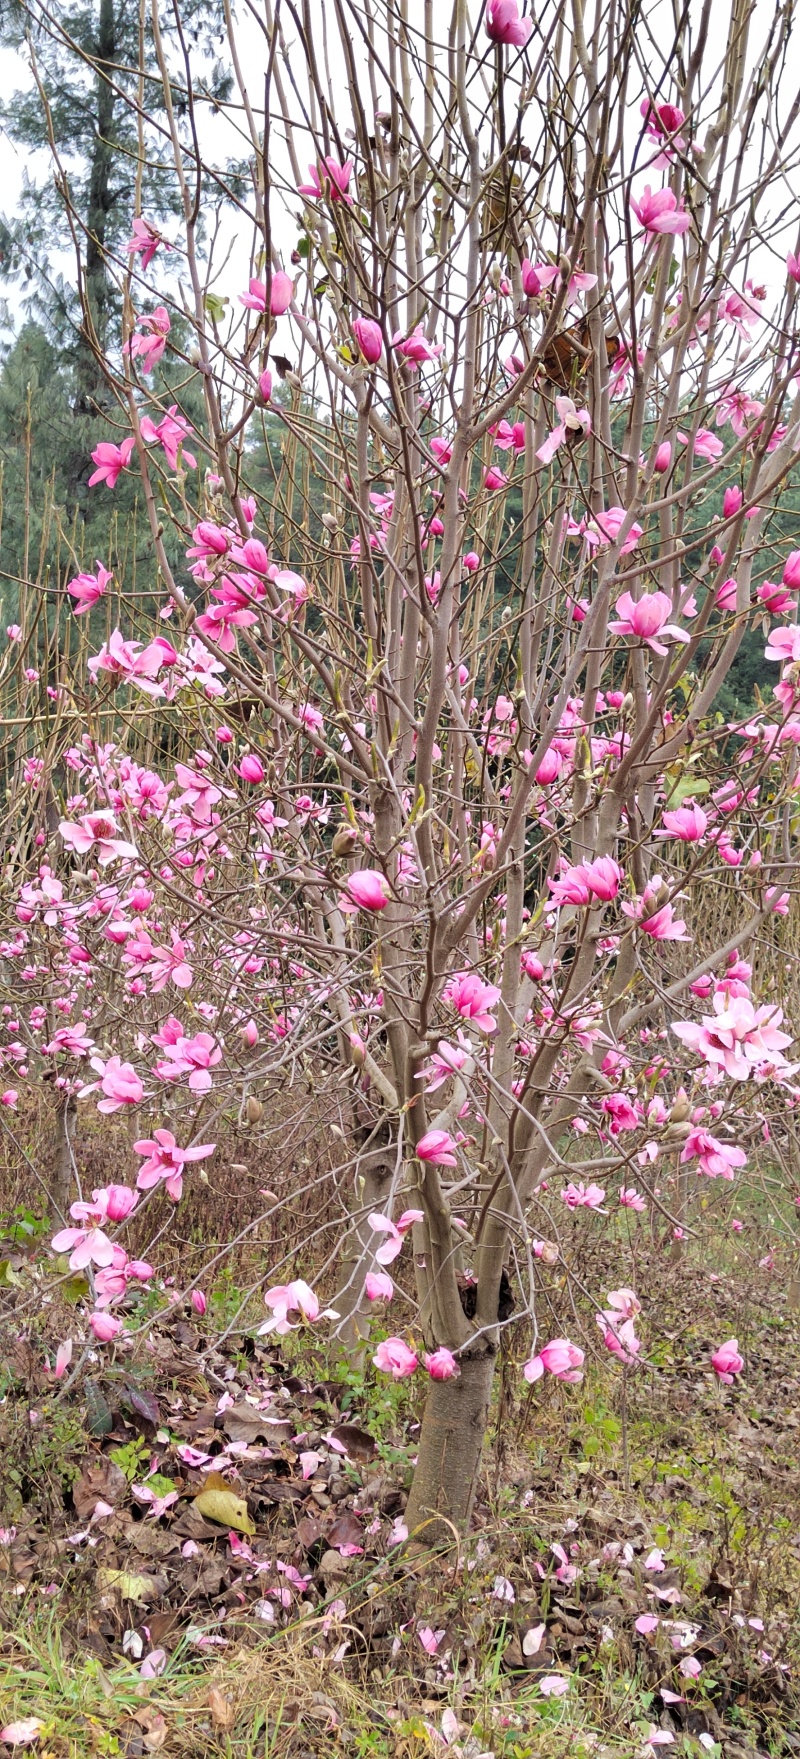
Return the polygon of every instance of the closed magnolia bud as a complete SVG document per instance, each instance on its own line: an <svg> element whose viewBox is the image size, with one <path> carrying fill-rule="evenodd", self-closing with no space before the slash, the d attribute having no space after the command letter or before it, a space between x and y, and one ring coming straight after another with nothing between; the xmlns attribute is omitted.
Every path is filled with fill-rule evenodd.
<svg viewBox="0 0 800 1759"><path fill-rule="evenodd" d="M627 716L632 712L634 705L634 698L632 692L628 691L624 696L620 705L619 712L620 716Z"/></svg>
<svg viewBox="0 0 800 1759"><path fill-rule="evenodd" d="M255 1021L251 1018L240 1030L240 1035L243 1045L248 1048L253 1048L259 1041L259 1033Z"/></svg>
<svg viewBox="0 0 800 1759"><path fill-rule="evenodd" d="M246 1104L246 1115L248 1122L253 1123L259 1122L263 1114L263 1103L253 1095L249 1095Z"/></svg>
<svg viewBox="0 0 800 1759"><path fill-rule="evenodd" d="M329 513L323 513L322 518L322 524L328 532L335 534L339 529L339 523L335 516Z"/></svg>
<svg viewBox="0 0 800 1759"><path fill-rule="evenodd" d="M198 1315L202 1316L206 1313L207 1307L207 1301L205 1293L200 1289L194 1289L191 1294L191 1304L194 1310Z"/></svg>
<svg viewBox="0 0 800 1759"><path fill-rule="evenodd" d="M343 858L352 854L359 840L357 830L349 824L342 824L337 828L332 841L332 853L337 858Z"/></svg>
<svg viewBox="0 0 800 1759"><path fill-rule="evenodd" d="M691 1108L689 1098L682 1088L677 1094L669 1115L668 1122L671 1124L684 1122L690 1116Z"/></svg>

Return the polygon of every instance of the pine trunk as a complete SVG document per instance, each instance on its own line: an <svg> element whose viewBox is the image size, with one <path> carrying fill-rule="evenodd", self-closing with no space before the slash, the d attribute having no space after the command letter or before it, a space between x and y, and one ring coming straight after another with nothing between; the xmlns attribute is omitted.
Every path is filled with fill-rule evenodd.
<svg viewBox="0 0 800 1759"><path fill-rule="evenodd" d="M489 1411L496 1356L495 1346L484 1343L460 1358L461 1376L447 1381L433 1381L428 1392L420 1438L419 1451L405 1519L410 1534L433 1546L453 1542L455 1528L460 1533L468 1526L474 1502Z"/></svg>

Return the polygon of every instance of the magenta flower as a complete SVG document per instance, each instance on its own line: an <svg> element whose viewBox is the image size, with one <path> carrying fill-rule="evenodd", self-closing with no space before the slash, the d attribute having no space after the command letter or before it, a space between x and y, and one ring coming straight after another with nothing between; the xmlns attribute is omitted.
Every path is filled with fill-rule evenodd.
<svg viewBox="0 0 800 1759"><path fill-rule="evenodd" d="M418 1358L401 1338L391 1337L379 1343L372 1361L380 1370L391 1373L395 1380L413 1375L418 1365Z"/></svg>
<svg viewBox="0 0 800 1759"><path fill-rule="evenodd" d="M104 481L110 490L115 487L120 473L128 466L135 443L134 436L129 436L118 446L111 442L100 442L92 453L92 459L97 468L88 481L88 486L93 486Z"/></svg>
<svg viewBox="0 0 800 1759"><path fill-rule="evenodd" d="M658 907L656 900L661 894L661 880L655 879L648 882L644 892L632 901L622 903L622 912L636 922L640 931L653 939L674 941L690 939L685 922L675 917L673 904L669 901Z"/></svg>
<svg viewBox="0 0 800 1759"><path fill-rule="evenodd" d="M193 970L186 957L186 945L173 929L171 947L153 946L152 950L154 957L148 968L151 979L151 989L153 994L160 993L170 979L179 990L189 990L193 981Z"/></svg>
<svg viewBox="0 0 800 1759"><path fill-rule="evenodd" d="M551 1373L554 1377L568 1383L578 1384L583 1378L582 1369L585 1358L584 1351L565 1338L556 1338L544 1346L542 1350L525 1364L523 1371L526 1380L532 1384L539 1380L545 1372Z"/></svg>
<svg viewBox="0 0 800 1759"><path fill-rule="evenodd" d="M629 1365L634 1362L641 1349L641 1341L636 1337L633 1318L622 1319L618 1314L605 1312L596 1314L596 1321L602 1333L605 1346L610 1352L618 1356L624 1364Z"/></svg>
<svg viewBox="0 0 800 1759"><path fill-rule="evenodd" d="M630 205L644 230L656 234L682 235L691 227L691 216L679 206L678 201L672 190L666 188L653 192L648 184L637 201L631 196Z"/></svg>
<svg viewBox="0 0 800 1759"><path fill-rule="evenodd" d="M123 1330L122 1321L103 1311L96 1311L89 1316L89 1324L96 1341L104 1343L112 1341Z"/></svg>
<svg viewBox="0 0 800 1759"><path fill-rule="evenodd" d="M520 17L517 0L487 0L484 23L488 37L494 42L517 47L525 47L533 29L533 19Z"/></svg>
<svg viewBox="0 0 800 1759"><path fill-rule="evenodd" d="M132 223L133 235L124 248L130 254L141 254L141 268L145 272L159 248L163 246L166 251L171 251L173 247L162 236L156 227L143 217L135 217Z"/></svg>
<svg viewBox="0 0 800 1759"><path fill-rule="evenodd" d="M402 332L397 330L392 339L392 345L397 353L401 354L411 366L417 366L436 359L443 353L443 344L436 345L429 342L424 334L422 324L418 324L414 330L407 337L403 337Z"/></svg>
<svg viewBox="0 0 800 1759"><path fill-rule="evenodd" d="M622 1206L638 1212L643 1212L646 1207L646 1202L644 1197L633 1187L626 1188L622 1187L619 1194L619 1201Z"/></svg>
<svg viewBox="0 0 800 1759"><path fill-rule="evenodd" d="M342 907L350 910L358 908L373 912L381 912L389 902L388 886L384 876L374 870L357 870L348 876L346 883L347 899Z"/></svg>
<svg viewBox="0 0 800 1759"><path fill-rule="evenodd" d="M76 601L74 608L76 615L82 615L91 609L105 593L108 583L113 579L113 575L98 560L96 564L97 574L82 572L67 583L67 590Z"/></svg>
<svg viewBox="0 0 800 1759"><path fill-rule="evenodd" d="M449 981L443 992L443 1001L457 1011L466 1020L470 1020L480 1031L493 1034L497 1027L496 1019L489 1011L500 999L501 992L496 986L485 984L477 974L468 972L454 975Z"/></svg>
<svg viewBox="0 0 800 1759"><path fill-rule="evenodd" d="M99 1085L105 1097L98 1103L98 1111L105 1115L109 1115L124 1107L139 1104L144 1096L144 1089L141 1080L131 1064L122 1062L118 1056L113 1056L107 1060L97 1056L90 1059L90 1065L101 1077ZM98 1083L93 1083L81 1090L80 1099L97 1089Z"/></svg>
<svg viewBox="0 0 800 1759"><path fill-rule="evenodd" d="M440 1129L432 1129L422 1136L416 1146L415 1153L418 1159L436 1165L455 1167L458 1163L456 1153L457 1144L447 1131Z"/></svg>
<svg viewBox="0 0 800 1759"><path fill-rule="evenodd" d="M663 637L668 637L673 641L687 642L691 639L687 633L668 621L672 613L672 602L667 594L658 591L644 594L636 601L629 592L622 593L616 603L617 618L609 623L609 633L632 636L644 641L657 655L664 656L668 648L663 644Z"/></svg>
<svg viewBox="0 0 800 1759"><path fill-rule="evenodd" d="M424 1365L433 1380L447 1380L458 1376L460 1372L458 1363L454 1355L446 1347L439 1347L435 1352L424 1354L423 1359Z"/></svg>
<svg viewBox="0 0 800 1759"><path fill-rule="evenodd" d="M560 1194L562 1199L570 1209L574 1210L579 1207L585 1207L600 1213L605 1213L600 1209L606 1193L604 1189L592 1182L586 1187L583 1181L574 1182L570 1181Z"/></svg>
<svg viewBox="0 0 800 1759"><path fill-rule="evenodd" d="M662 818L662 827L655 830L652 834L657 838L672 837L689 842L698 842L704 837L708 824L708 816L700 807L693 803L688 803L672 811L665 811Z"/></svg>
<svg viewBox="0 0 800 1759"><path fill-rule="evenodd" d="M238 767L238 773L242 779L252 784L257 784L263 781L265 775L263 764L257 754L253 752L248 752L243 755Z"/></svg>
<svg viewBox="0 0 800 1759"><path fill-rule="evenodd" d="M171 329L171 322L166 308L159 305L152 314L138 317L137 322L141 327L142 333L132 335L127 346L127 351L132 359L140 358L145 372L151 372L165 353L166 339Z"/></svg>
<svg viewBox="0 0 800 1759"><path fill-rule="evenodd" d="M221 1061L222 1051L210 1033L200 1032L190 1038L182 1035L173 1043L168 1043L164 1046L165 1056L155 1067L155 1072L161 1080L177 1080L187 1075L190 1092L199 1093L210 1092L212 1085L211 1070Z"/></svg>
<svg viewBox="0 0 800 1759"><path fill-rule="evenodd" d="M132 843L118 836L116 821L109 812L88 813L76 823L64 820L59 824L59 830L65 844L79 854L92 853L102 867L118 858L136 858L139 852Z"/></svg>
<svg viewBox="0 0 800 1759"><path fill-rule="evenodd" d="M325 192L323 184L327 181L332 202L340 201L348 205L353 205L353 197L348 193L351 174L353 169L353 162L350 158L341 163L332 156L328 156L321 161L321 166L309 165L309 183L298 186L298 193L316 201L322 199Z"/></svg>
<svg viewBox="0 0 800 1759"><path fill-rule="evenodd" d="M270 289L270 312L273 317L282 316L288 309L294 296L294 286L292 278L283 269L273 272ZM266 284L258 278L250 278L248 294L239 295L240 303L251 309L265 314L267 295Z"/></svg>
<svg viewBox="0 0 800 1759"><path fill-rule="evenodd" d="M149 444L159 443L162 447L171 470L178 470L180 457L180 468L196 468L197 461L193 454L184 449L183 442L194 430L179 411L177 405L171 405L159 423L155 424L149 416L143 416L140 425L141 437Z"/></svg>
<svg viewBox="0 0 800 1759"><path fill-rule="evenodd" d="M381 330L377 321L368 317L357 316L352 323L352 330L360 351L365 361L370 365L374 365L380 360L383 349L383 342Z"/></svg>
<svg viewBox="0 0 800 1759"><path fill-rule="evenodd" d="M707 1130L693 1129L687 1138L680 1157L682 1163L697 1158L700 1170L710 1177L720 1177L733 1181L735 1168L745 1166L747 1159L745 1151L739 1147L718 1141Z"/></svg>
<svg viewBox="0 0 800 1759"><path fill-rule="evenodd" d="M508 479L506 475L496 467L492 466L486 470L483 481L484 488L492 492L496 492L503 489L507 486Z"/></svg>
<svg viewBox="0 0 800 1759"><path fill-rule="evenodd" d="M394 1285L392 1279L385 1271L376 1272L370 1271L365 1278L364 1291L368 1300L373 1301L381 1299L388 1301L392 1299L394 1292Z"/></svg>
<svg viewBox="0 0 800 1759"><path fill-rule="evenodd" d="M715 1350L711 1357L712 1366L720 1381L727 1384L732 1384L735 1376L744 1369L744 1361L738 1350L738 1340L733 1336Z"/></svg>

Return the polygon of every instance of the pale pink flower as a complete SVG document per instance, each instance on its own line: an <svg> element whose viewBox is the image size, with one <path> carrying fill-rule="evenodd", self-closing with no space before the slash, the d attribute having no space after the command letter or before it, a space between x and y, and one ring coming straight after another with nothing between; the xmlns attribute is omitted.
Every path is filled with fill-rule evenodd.
<svg viewBox="0 0 800 1759"><path fill-rule="evenodd" d="M646 1208L646 1199L633 1187L628 1188L622 1187L619 1194L619 1201L622 1206L637 1212L643 1212Z"/></svg>
<svg viewBox="0 0 800 1759"><path fill-rule="evenodd" d="M133 237L126 243L125 249L130 254L141 254L141 268L145 272L160 246L168 253L173 248L152 223L143 217L137 215L132 222Z"/></svg>
<svg viewBox="0 0 800 1759"><path fill-rule="evenodd" d="M274 1331L282 1336L294 1329L287 1318L289 1313L299 1311L303 1319L313 1323L320 1315L319 1301L313 1290L303 1279L296 1279L289 1284L278 1286L266 1291L264 1297L265 1304L271 1309L273 1317L258 1328L258 1335L264 1335Z"/></svg>
<svg viewBox="0 0 800 1759"><path fill-rule="evenodd" d="M165 1056L155 1067L155 1072L161 1080L176 1080L188 1075L188 1088L195 1093L205 1093L211 1090L212 1084L211 1070L221 1061L222 1051L210 1033L199 1032L191 1038L182 1035L174 1042L164 1044Z"/></svg>
<svg viewBox="0 0 800 1759"><path fill-rule="evenodd" d="M391 1337L379 1343L373 1359L374 1365L384 1372L390 1372L395 1380L413 1375L418 1365L418 1358L399 1337Z"/></svg>
<svg viewBox="0 0 800 1759"><path fill-rule="evenodd" d="M779 1030L783 1017L782 1009L766 1005L757 1008L747 996L728 997L718 990L712 1000L714 1015L702 1017L701 1023L674 1022L671 1031L706 1061L723 1069L734 1080L745 1080L764 1063L779 1069L786 1066L782 1050L791 1043L791 1036Z"/></svg>
<svg viewBox="0 0 800 1759"><path fill-rule="evenodd" d="M270 311L272 316L281 316L287 311L294 296L294 285L291 277L284 270L277 270L272 273L270 292ZM249 308L262 313L266 312L267 291L265 282L257 278L250 278L248 294L239 295L240 303Z"/></svg>
<svg viewBox="0 0 800 1759"><path fill-rule="evenodd" d="M421 1645L427 1654L432 1655L436 1653L445 1634L445 1630L441 1629L434 1631L431 1627L423 1626L417 1628L417 1635Z"/></svg>
<svg viewBox="0 0 800 1759"><path fill-rule="evenodd" d="M368 1215L368 1224L373 1232L387 1234L387 1240L375 1253L376 1262L384 1266L393 1262L402 1248L404 1236L415 1224L423 1219L423 1211L412 1209L403 1212L396 1224L386 1216L375 1213Z"/></svg>
<svg viewBox="0 0 800 1759"><path fill-rule="evenodd" d="M401 354L413 367L437 359L443 352L443 344L436 345L428 342L421 323L408 336L403 337L402 332L397 331L392 338L392 345L397 353Z"/></svg>
<svg viewBox="0 0 800 1759"><path fill-rule="evenodd" d="M541 446L537 449L536 456L542 464L549 464L558 449L563 445L570 435L587 436L591 431L591 416L586 408L578 410L572 398L568 396L557 396L555 400L556 409L559 419Z"/></svg>
<svg viewBox="0 0 800 1759"><path fill-rule="evenodd" d="M569 1681L565 1676L558 1674L548 1674L538 1680L538 1688L541 1694L546 1697L561 1697L569 1691Z"/></svg>

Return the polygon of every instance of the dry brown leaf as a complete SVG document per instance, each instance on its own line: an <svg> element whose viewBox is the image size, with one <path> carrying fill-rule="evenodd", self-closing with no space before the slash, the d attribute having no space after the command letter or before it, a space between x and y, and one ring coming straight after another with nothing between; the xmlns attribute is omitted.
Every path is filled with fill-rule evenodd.
<svg viewBox="0 0 800 1759"><path fill-rule="evenodd" d="M209 1691L207 1700L213 1725L220 1730L226 1731L232 1729L235 1719L235 1711L232 1703L216 1686L212 1686Z"/></svg>

